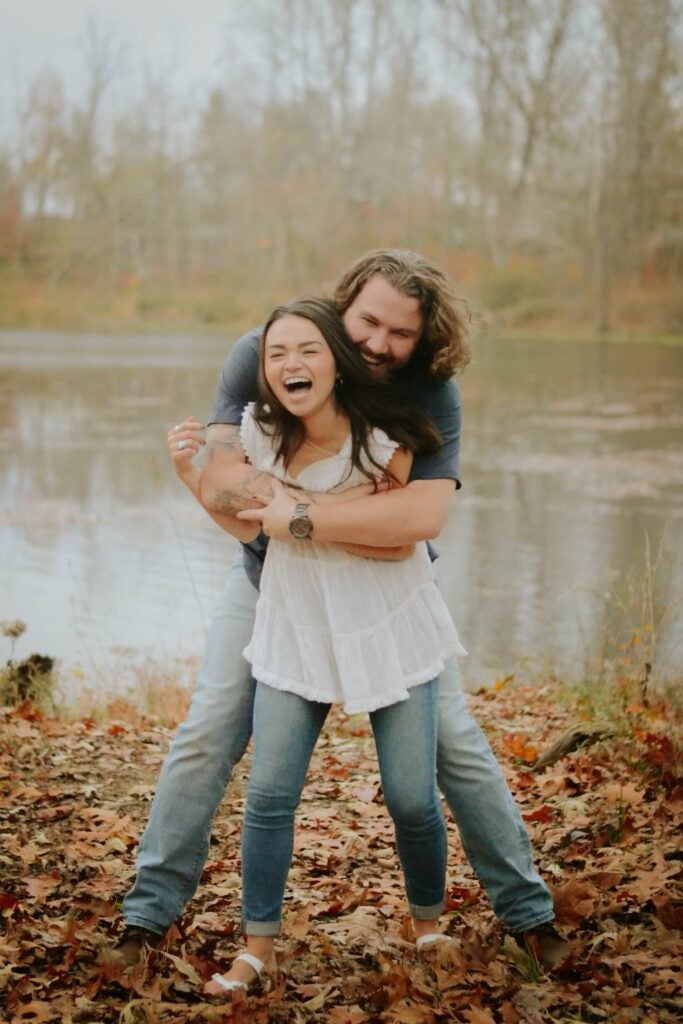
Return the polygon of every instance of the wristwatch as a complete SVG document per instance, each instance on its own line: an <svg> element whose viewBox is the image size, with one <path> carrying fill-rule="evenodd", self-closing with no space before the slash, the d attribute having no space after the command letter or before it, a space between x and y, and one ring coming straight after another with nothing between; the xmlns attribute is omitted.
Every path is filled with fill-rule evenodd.
<svg viewBox="0 0 683 1024"><path fill-rule="evenodd" d="M313 524L307 512L310 503L304 503L302 502L295 505L289 524L289 530L293 537L298 540L302 540L310 538L313 530Z"/></svg>

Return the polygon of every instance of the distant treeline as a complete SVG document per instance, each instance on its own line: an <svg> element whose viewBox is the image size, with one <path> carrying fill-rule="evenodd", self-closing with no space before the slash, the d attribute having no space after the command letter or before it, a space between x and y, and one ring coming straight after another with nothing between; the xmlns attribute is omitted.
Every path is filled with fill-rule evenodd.
<svg viewBox="0 0 683 1024"><path fill-rule="evenodd" d="M385 0L255 0L250 4L227 3L232 18L222 47L223 84L180 97L171 71L133 79L126 49L91 22L84 36L85 85L79 97L68 98L59 69L45 68L24 96L14 132L0 146L0 284L52 288L92 285L135 297L140 316L168 300L175 287L193 291L197 319L233 322L272 299L330 280L349 259L378 244L419 249L441 263L479 306L515 326L533 322L639 327L683 333L683 0Z"/></svg>

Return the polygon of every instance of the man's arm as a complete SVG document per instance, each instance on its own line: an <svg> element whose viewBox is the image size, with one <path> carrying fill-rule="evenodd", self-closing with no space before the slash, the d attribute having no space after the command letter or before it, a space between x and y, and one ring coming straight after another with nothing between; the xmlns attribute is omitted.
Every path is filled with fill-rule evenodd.
<svg viewBox="0 0 683 1024"><path fill-rule="evenodd" d="M324 542L351 542L372 546L376 544L399 546L436 538L443 528L456 483L449 479L413 480L404 487L390 490L367 498L362 498L343 506L330 504L312 506L309 515L313 523L313 537ZM274 531L270 536L279 536Z"/></svg>
<svg viewBox="0 0 683 1024"><path fill-rule="evenodd" d="M415 550L415 543L408 543L398 546L379 548L373 545L366 545L356 542L331 542L336 546L355 556L370 558L380 557L384 560L401 560L411 557ZM394 452L387 469L387 476L382 482L382 490L401 489L405 486L409 476L413 460L412 453L399 447ZM381 557L376 554L379 550L383 551Z"/></svg>
<svg viewBox="0 0 683 1024"><path fill-rule="evenodd" d="M313 523L313 537L322 542L375 547L401 547L437 537L445 521L456 483L452 479L420 480L412 480L405 486L341 504L311 504L307 512ZM275 495L271 500L263 494L264 507L237 513L243 521L260 522L269 537L286 540L290 538L288 526L294 507L295 501L284 488L275 486Z"/></svg>
<svg viewBox="0 0 683 1024"><path fill-rule="evenodd" d="M239 439L239 427L228 424L215 424L208 428L206 442L207 453L199 476L197 496L208 513L214 518L218 515L233 517L245 510L261 510L264 500L271 500L274 495L272 478L269 474L251 467L246 461ZM375 544L354 536L340 538L339 547L356 556L386 560L402 560L412 555L414 540L409 540L393 544L385 540L380 526L375 535ZM371 494L372 484L358 486L352 498L348 491L337 495L317 494L288 487L286 492L290 499L289 511L282 535L282 539L291 539L288 527L294 505L297 500L306 500L319 509L325 507L347 508L361 499L364 505L368 500L375 501L379 495ZM235 520L245 529L253 530L256 519L250 522L240 519ZM335 543L334 539L329 538L328 542Z"/></svg>

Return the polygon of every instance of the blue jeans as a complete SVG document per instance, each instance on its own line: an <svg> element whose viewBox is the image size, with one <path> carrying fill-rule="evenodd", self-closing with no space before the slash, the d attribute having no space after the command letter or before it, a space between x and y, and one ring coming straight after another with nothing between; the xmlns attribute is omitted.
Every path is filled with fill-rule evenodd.
<svg viewBox="0 0 683 1024"><path fill-rule="evenodd" d="M196 890L207 854L212 819L232 770L246 749L251 733L254 688L249 666L241 653L251 637L257 594L238 561L231 569L223 597L210 626L205 653L186 721L179 727L161 771L149 819L138 850L136 878L122 905L126 922L163 934ZM457 824L465 852L488 895L496 916L512 931L522 931L553 919L552 899L548 889L533 869L530 844L518 811L488 743L471 716L458 681L456 660L450 661L440 679L437 761L438 782Z"/></svg>
<svg viewBox="0 0 683 1024"><path fill-rule="evenodd" d="M252 935L278 935L286 880L292 855L295 811L301 796L310 757L331 705L308 701L295 694L280 691L258 683L254 708L254 749L242 833L243 931ZM435 770L438 692L438 679L410 689L410 698L369 714L378 755L384 800L394 823L397 847L403 870L410 913L416 918L430 921L443 911L446 863L446 831L436 786Z"/></svg>

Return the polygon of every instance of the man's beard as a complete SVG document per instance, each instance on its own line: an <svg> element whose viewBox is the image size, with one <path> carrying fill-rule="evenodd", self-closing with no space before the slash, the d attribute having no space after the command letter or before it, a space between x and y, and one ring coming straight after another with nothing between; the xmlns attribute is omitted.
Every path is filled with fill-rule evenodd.
<svg viewBox="0 0 683 1024"><path fill-rule="evenodd" d="M399 361L389 355L378 356L369 352L361 345L359 347L362 355L369 369L374 372L379 376L387 376L401 368L405 363Z"/></svg>

